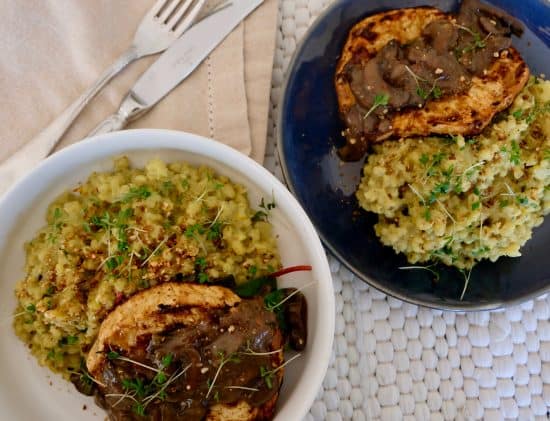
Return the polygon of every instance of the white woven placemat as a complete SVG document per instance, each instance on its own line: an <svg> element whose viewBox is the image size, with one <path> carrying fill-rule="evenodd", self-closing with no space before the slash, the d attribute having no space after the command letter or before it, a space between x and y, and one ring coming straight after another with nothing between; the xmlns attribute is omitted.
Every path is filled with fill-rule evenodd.
<svg viewBox="0 0 550 421"><path fill-rule="evenodd" d="M513 419L528 420L550 420L550 294L503 311L462 314L430 310L401 302L375 290L356 278L329 255L336 296L336 330L332 359L322 387L306 420L474 420L478 419L491 420ZM268 145L265 165L280 178L282 177L274 152L274 119L281 94L284 73L298 42L314 19L331 0L280 0L279 26L274 66Z"/></svg>

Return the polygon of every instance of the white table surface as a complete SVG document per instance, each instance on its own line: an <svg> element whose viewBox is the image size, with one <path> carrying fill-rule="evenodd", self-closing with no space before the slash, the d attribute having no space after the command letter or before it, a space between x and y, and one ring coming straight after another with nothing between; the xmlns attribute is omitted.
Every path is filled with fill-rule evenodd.
<svg viewBox="0 0 550 421"><path fill-rule="evenodd" d="M336 329L333 353L327 375L306 420L478 420L518 419L523 420L550 420L550 294L502 311L464 314L431 310L401 302L375 290L356 278L333 257L329 256L336 296ZM284 74L297 44L315 18L332 1L328 0L280 0L279 24L272 85L271 112L265 165L278 177L283 178L275 155L274 120L281 95Z"/></svg>

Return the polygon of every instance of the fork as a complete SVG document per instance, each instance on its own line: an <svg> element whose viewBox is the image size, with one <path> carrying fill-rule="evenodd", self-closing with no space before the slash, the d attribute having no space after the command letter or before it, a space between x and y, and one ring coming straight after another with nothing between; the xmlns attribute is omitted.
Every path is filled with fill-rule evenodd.
<svg viewBox="0 0 550 421"><path fill-rule="evenodd" d="M9 158L0 164L0 195L24 172L48 155L83 109L98 92L116 75L129 64L137 59L164 51L185 31L198 20L206 16L200 11L208 0L158 0L143 18L135 33L131 46L99 77L95 83L46 128ZM213 13L218 10L213 10L207 13Z"/></svg>

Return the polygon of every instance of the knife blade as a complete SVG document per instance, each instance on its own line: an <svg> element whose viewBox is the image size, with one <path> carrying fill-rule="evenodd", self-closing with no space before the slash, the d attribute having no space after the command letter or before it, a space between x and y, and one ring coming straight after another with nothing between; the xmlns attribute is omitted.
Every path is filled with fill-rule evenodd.
<svg viewBox="0 0 550 421"><path fill-rule="evenodd" d="M200 64L226 37L240 22L261 4L265 0L233 0L230 4L205 18L187 31L148 68L137 81L123 100L117 112L109 117L97 126L88 136L100 134L122 129L129 121L139 118L190 75Z"/></svg>

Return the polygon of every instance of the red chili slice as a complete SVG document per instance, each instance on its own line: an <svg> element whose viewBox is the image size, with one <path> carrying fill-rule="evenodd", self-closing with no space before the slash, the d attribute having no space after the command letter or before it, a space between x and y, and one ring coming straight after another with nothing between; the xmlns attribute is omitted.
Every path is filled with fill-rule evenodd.
<svg viewBox="0 0 550 421"><path fill-rule="evenodd" d="M312 266L308 265L298 265L296 266L291 266L272 273L268 276L275 277L279 277L285 275L289 273L300 271L310 271L312 270Z"/></svg>

